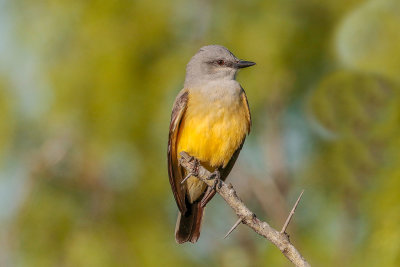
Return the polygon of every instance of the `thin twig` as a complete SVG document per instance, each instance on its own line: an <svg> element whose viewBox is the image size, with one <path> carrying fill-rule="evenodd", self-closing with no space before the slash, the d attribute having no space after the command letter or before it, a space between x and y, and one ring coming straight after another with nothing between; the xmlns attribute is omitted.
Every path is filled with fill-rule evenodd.
<svg viewBox="0 0 400 267"><path fill-rule="evenodd" d="M241 220L243 219L239 218L229 231L227 233L224 237L224 239L233 231L234 231L237 226L243 221Z"/></svg>
<svg viewBox="0 0 400 267"><path fill-rule="evenodd" d="M221 187L217 186L216 190L227 203L235 212L238 217L241 218L242 222L248 226L260 235L264 237L274 244L295 266L310 266L308 262L303 257L288 239L287 235L281 233L273 228L266 222L259 220L253 212L249 210L246 206L238 197L233 187L229 187L225 182L221 181ZM195 172L195 176L209 186L214 186L214 179L210 178L213 174L198 163L198 160L190 156L185 152L181 152L180 165L185 168L191 173Z"/></svg>
<svg viewBox="0 0 400 267"><path fill-rule="evenodd" d="M284 224L280 233L282 234L285 233L288 226L292 218L299 203L304 192L304 189L303 189L298 198L292 209L287 218Z"/></svg>

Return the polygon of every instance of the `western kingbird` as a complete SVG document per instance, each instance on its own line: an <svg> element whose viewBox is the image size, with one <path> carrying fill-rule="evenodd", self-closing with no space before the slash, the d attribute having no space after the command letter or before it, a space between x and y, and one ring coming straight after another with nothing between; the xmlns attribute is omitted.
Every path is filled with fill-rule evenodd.
<svg viewBox="0 0 400 267"><path fill-rule="evenodd" d="M169 131L168 154L168 167L169 179L179 211L175 232L175 238L178 243L190 242L195 243L199 237L203 213L205 206L215 194L215 189L206 186L204 182L192 176L182 184L182 180L186 177L187 171L179 165L180 152L184 151L200 160L201 164L211 172L217 171L221 179L225 180L232 168L237 158L251 126L251 117L246 95L242 87L235 79L237 73L239 69L255 65L254 62L239 60L225 47L217 45L209 45L201 48L191 59L187 65L184 87L176 97L173 107Z"/></svg>

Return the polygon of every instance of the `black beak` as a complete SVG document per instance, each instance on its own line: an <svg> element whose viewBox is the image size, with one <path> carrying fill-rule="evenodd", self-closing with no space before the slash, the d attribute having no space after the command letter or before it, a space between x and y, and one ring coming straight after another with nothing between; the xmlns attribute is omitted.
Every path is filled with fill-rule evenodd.
<svg viewBox="0 0 400 267"><path fill-rule="evenodd" d="M256 64L255 62L241 60L237 62L236 65L237 68L244 68L252 66Z"/></svg>

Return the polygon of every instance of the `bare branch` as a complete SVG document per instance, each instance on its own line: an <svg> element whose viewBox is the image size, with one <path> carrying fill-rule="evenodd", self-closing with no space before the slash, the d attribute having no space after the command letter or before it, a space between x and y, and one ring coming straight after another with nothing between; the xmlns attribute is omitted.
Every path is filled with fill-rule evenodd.
<svg viewBox="0 0 400 267"><path fill-rule="evenodd" d="M241 221L252 229L257 233L270 241L296 266L310 266L308 262L304 259L297 249L291 244L286 234L282 234L273 228L266 222L259 220L254 213L247 208L237 195L233 187L230 187L225 183L221 181L220 186L216 186L216 190L227 203L235 212L238 217L241 218ZM209 171L199 164L198 160L190 156L185 152L181 152L180 164L190 172L196 172L196 177L204 182L209 186L213 186L215 181L209 178L213 175Z"/></svg>
<svg viewBox="0 0 400 267"><path fill-rule="evenodd" d="M229 231L227 233L224 237L224 240L234 229L235 231L235 228L243 221L241 220L243 219L239 218Z"/></svg>
<svg viewBox="0 0 400 267"><path fill-rule="evenodd" d="M292 218L299 203L304 192L304 190L303 189L299 196L291 211L286 220L284 224L280 233L282 234L285 233L288 226L291 220L291 218Z"/></svg>

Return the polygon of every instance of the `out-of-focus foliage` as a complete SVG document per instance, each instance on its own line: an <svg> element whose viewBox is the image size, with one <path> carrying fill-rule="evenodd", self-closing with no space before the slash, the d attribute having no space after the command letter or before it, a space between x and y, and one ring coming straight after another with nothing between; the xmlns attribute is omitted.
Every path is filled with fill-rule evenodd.
<svg viewBox="0 0 400 267"><path fill-rule="evenodd" d="M218 196L207 207L201 238L197 244L177 245L173 239L177 210L168 181L166 167L166 145L170 112L173 99L183 84L186 63L201 46L214 43L225 45L239 57L257 62L256 66L242 71L238 78L248 95L253 117L253 128L230 178L242 198L259 216L279 228L301 188L306 192L289 230L292 240L313 266L400 266L400 260L400 47L400 2L396 0L212 1L155 0L117 1L48 1L2 0L0 7L0 266L287 266L288 262L277 249L245 227L240 227L226 240L221 239L235 219L232 212Z"/></svg>

